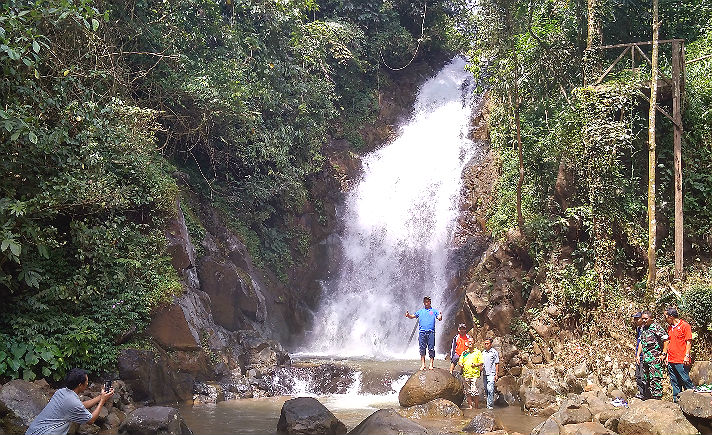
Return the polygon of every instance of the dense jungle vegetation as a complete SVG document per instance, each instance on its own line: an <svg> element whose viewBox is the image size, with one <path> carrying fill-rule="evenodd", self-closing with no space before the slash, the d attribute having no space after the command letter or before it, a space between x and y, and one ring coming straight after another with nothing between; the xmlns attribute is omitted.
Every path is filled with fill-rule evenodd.
<svg viewBox="0 0 712 435"><path fill-rule="evenodd" d="M488 221L495 236L503 237L520 226L536 267L546 273L546 297L564 306L571 320L583 326L592 319L596 307L614 306L624 299L639 305L679 304L700 332L707 334L712 326L712 271L709 267L712 239L712 84L710 79L712 44L712 2L706 0L660 1L660 40L685 39L687 61L683 119L684 135L682 144L686 279L673 284L673 123L657 114L657 198L659 287L647 288L647 251L648 103L639 96L642 82L651 78L651 66L639 57L635 70L626 58L599 86L594 82L623 49L601 51L598 46L652 40L652 1L560 1L478 0L470 14L461 14L463 28L471 34L470 67L476 74L483 74L493 97L492 142L501 160L502 174L496 189L496 205ZM522 187L522 223L517 220L516 196L519 173L517 117L519 121L525 175ZM671 44L660 44L661 73L671 77ZM599 29L589 36L589 29Z"/></svg>
<svg viewBox="0 0 712 435"><path fill-rule="evenodd" d="M82 366L97 370L111 370L121 343L134 332L145 329L152 309L181 290L164 248L163 224L175 211L179 188L174 173L189 174L188 188L212 200L241 235L256 261L283 276L308 238L289 226L289 220L309 196L310 178L323 167L322 148L329 138L346 138L359 148L359 126L376 114L380 63L407 64L419 44L419 53L448 50L445 36L455 21L441 0L428 5L427 34L421 32L424 4L406 1L298 0L105 1L99 0L7 0L0 5L0 62L2 67L0 129L2 180L0 187L0 377L62 376L67 367Z"/></svg>
<svg viewBox="0 0 712 435"><path fill-rule="evenodd" d="M620 287L598 285L601 274L644 281L646 145L646 119L625 72L602 88L583 87L588 66L604 55L586 50L588 4L579 0L438 0L427 2L400 0L202 0L190 2L147 0L5 0L0 7L0 97L0 167L0 377L60 376L70 366L111 371L118 350L132 333L145 329L153 308L182 290L165 251L163 223L174 214L182 188L191 189L225 214L258 263L283 277L311 240L289 223L306 201L320 202L311 196L310 181L324 166L324 146L331 139L347 139L357 151L363 143L358 129L378 113L378 90L388 78L384 65L403 66L416 54L465 52L492 95L492 141L503 169L489 226L498 238L517 227L515 204L518 168L514 113L519 115L526 173L522 194L524 229L535 263L559 283L549 293L581 316L615 295L656 298L661 295L620 279ZM709 58L687 67L684 156L685 220L689 243L687 294L695 294L688 304L704 327L712 318L712 275L693 266L709 255L712 219L712 85ZM662 38L686 38L688 59L712 53L712 6L708 0L661 1ZM605 44L650 39L650 4L636 1L596 1ZM659 121L660 220L671 227L672 128ZM555 200L554 187L561 167L575 185L565 207ZM661 234L659 262L669 268L672 234ZM560 264L550 259L564 251L570 261Z"/></svg>

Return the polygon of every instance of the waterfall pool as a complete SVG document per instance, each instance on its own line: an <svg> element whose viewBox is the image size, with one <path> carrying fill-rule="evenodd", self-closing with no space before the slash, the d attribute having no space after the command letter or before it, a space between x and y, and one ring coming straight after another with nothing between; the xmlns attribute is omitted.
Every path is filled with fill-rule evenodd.
<svg viewBox="0 0 712 435"><path fill-rule="evenodd" d="M306 396L314 397L324 405L351 430L363 420L378 409L389 408L399 409L398 392L407 379L419 366L419 360L392 360L388 361L368 360L301 359L295 361L295 366L330 364L344 365L353 369L353 381L344 392L336 394L316 394L310 390L309 381L302 379L293 385L294 391L285 395L265 398L230 400L213 404L190 406L183 406L180 411L187 424L195 434L205 435L216 434L275 434L282 406L285 401L295 397ZM530 433L532 429L545 419L524 414L518 406L495 408L495 413L500 417L508 432ZM436 433L456 433L482 409L477 410L464 410L464 419L441 418L414 420ZM449 368L449 363L441 359L436 362L436 366L445 369Z"/></svg>

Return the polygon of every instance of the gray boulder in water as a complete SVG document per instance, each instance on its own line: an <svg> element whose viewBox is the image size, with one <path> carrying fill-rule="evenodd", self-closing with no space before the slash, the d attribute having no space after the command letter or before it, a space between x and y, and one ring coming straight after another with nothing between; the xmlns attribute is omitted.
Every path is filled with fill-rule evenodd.
<svg viewBox="0 0 712 435"><path fill-rule="evenodd" d="M485 410L474 417L462 430L464 432L481 434L504 429L502 422L491 410Z"/></svg>
<svg viewBox="0 0 712 435"><path fill-rule="evenodd" d="M320 435L338 435L346 433L346 426L339 420L322 404L316 399L309 397L299 397L286 401L283 405L277 427L278 433L291 434Z"/></svg>
<svg viewBox="0 0 712 435"><path fill-rule="evenodd" d="M394 409L382 409L373 413L348 433L351 435L398 435L402 434L417 435L426 435L429 433L426 428L416 423L401 416Z"/></svg>
<svg viewBox="0 0 712 435"><path fill-rule="evenodd" d="M171 407L154 406L139 408L130 413L120 427L118 431L119 435L193 435L191 430L187 426L177 410Z"/></svg>
<svg viewBox="0 0 712 435"><path fill-rule="evenodd" d="M37 385L23 380L13 380L4 385L0 391L0 428L3 428L10 433L24 433L29 425L48 403L49 399Z"/></svg>
<svg viewBox="0 0 712 435"><path fill-rule="evenodd" d="M435 399L441 398L452 402L458 405L462 403L464 397L463 384L446 370L437 368L430 370L421 370L412 375L399 392L399 402L401 406L406 407L423 404Z"/></svg>

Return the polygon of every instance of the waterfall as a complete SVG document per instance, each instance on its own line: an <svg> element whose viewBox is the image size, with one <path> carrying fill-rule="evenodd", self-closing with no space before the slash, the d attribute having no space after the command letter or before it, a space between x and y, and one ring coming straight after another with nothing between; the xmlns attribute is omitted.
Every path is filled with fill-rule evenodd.
<svg viewBox="0 0 712 435"><path fill-rule="evenodd" d="M464 70L465 60L458 56L420 88L412 115L395 140L364 157L362 178L347 195L341 217L344 229L340 239L344 256L334 278L324 283L323 301L315 314L313 330L307 335L306 353L369 357L418 357L416 336L407 350L408 340L416 320L406 319L403 313L421 308L423 295L431 296L434 308L445 311L453 302L447 293L450 276L447 269L448 252L459 211L462 168L479 152L478 146L468 136L475 97L471 85L473 76ZM442 340L443 323L454 321L444 316L443 322L436 323L437 340Z"/></svg>

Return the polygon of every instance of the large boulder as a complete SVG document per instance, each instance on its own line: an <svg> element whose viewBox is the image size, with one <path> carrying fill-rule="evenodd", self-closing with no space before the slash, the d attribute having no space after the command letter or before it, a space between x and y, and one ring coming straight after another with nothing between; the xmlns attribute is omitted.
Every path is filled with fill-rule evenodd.
<svg viewBox="0 0 712 435"><path fill-rule="evenodd" d="M183 419L175 408L159 406L138 408L129 414L119 428L118 435L192 435L191 431L186 425Z"/></svg>
<svg viewBox="0 0 712 435"><path fill-rule="evenodd" d="M403 434L416 435L426 435L429 433L426 428L400 415L392 409L382 409L373 413L348 433L351 435L399 435Z"/></svg>
<svg viewBox="0 0 712 435"><path fill-rule="evenodd" d="M577 424L587 422L591 422L593 418L593 414L581 396L573 396L564 401L559 408L559 410L550 417L554 419L561 425Z"/></svg>
<svg viewBox="0 0 712 435"><path fill-rule="evenodd" d="M172 370L167 357L161 353L147 350L131 349L125 349L119 354L118 365L120 377L131 389L133 393L133 399L137 402L143 402L159 404L192 401L194 376L190 374Z"/></svg>
<svg viewBox="0 0 712 435"><path fill-rule="evenodd" d="M712 404L710 395L696 393L691 390L686 390L679 394L679 405L682 411L685 415L708 420L712 420Z"/></svg>
<svg viewBox="0 0 712 435"><path fill-rule="evenodd" d="M345 425L332 414L325 406L315 399L310 397L299 397L286 401L283 405L277 427L278 433L291 434L306 434L310 435L325 434L345 434L347 430Z"/></svg>
<svg viewBox="0 0 712 435"><path fill-rule="evenodd" d="M498 404L507 406L512 405L519 399L518 391L519 389L517 381L513 376L507 375L497 379L496 384L496 399Z"/></svg>
<svg viewBox="0 0 712 435"><path fill-rule="evenodd" d="M463 386L461 382L446 370L437 368L430 370L423 370L419 371L410 377L399 393L399 402L401 406L406 407L423 404L438 398L442 398L450 401L456 404L461 404L464 398Z"/></svg>
<svg viewBox="0 0 712 435"><path fill-rule="evenodd" d="M13 380L2 386L0 390L0 428L9 433L24 433L29 425L48 403L49 399L38 385L22 380Z"/></svg>
<svg viewBox="0 0 712 435"><path fill-rule="evenodd" d="M708 361L696 361L692 366L690 372L690 377L695 385L712 384L712 362Z"/></svg>
<svg viewBox="0 0 712 435"><path fill-rule="evenodd" d="M563 435L616 435L615 433L607 428L599 422L582 422L584 423L570 424L562 426L560 434Z"/></svg>
<svg viewBox="0 0 712 435"><path fill-rule="evenodd" d="M699 434L698 430L687 420L677 404L658 400L649 400L643 401L637 400L633 400L628 409L620 418L618 423L617 430L620 435L667 435L671 434L680 435L695 435Z"/></svg>
<svg viewBox="0 0 712 435"><path fill-rule="evenodd" d="M397 411L399 414L407 418L419 419L422 418L463 418L463 413L459 406L454 403L444 399L435 399L425 404L417 405L403 409Z"/></svg>
<svg viewBox="0 0 712 435"><path fill-rule="evenodd" d="M545 367L533 368L524 367L520 379L520 386L534 389L541 393L549 395L564 395L569 392L573 392L567 384L566 379L566 374L564 368L560 366L543 366Z"/></svg>
<svg viewBox="0 0 712 435"><path fill-rule="evenodd" d="M462 428L462 432L481 434L504 429L502 422L491 410L485 410L474 417L467 425Z"/></svg>
<svg viewBox="0 0 712 435"><path fill-rule="evenodd" d="M522 410L538 413L552 404L556 404L556 397L550 394L545 394L534 388L523 386L519 389L519 394Z"/></svg>
<svg viewBox="0 0 712 435"><path fill-rule="evenodd" d="M560 435L562 430L561 425L553 419L547 419L531 430L531 435Z"/></svg>

